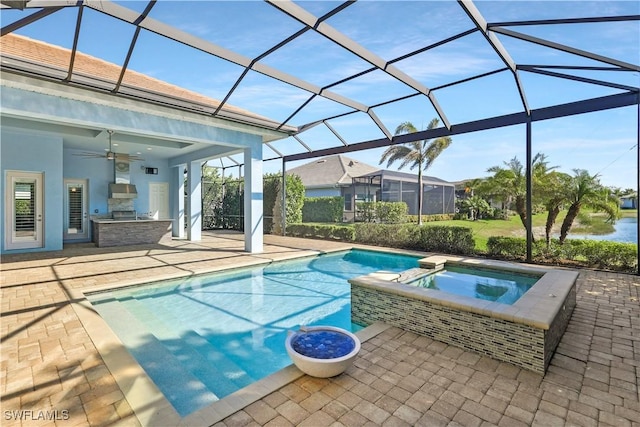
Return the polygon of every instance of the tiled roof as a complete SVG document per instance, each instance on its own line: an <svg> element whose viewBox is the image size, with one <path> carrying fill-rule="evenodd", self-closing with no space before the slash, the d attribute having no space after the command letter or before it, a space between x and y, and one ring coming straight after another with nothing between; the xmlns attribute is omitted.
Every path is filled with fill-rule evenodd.
<svg viewBox="0 0 640 427"><path fill-rule="evenodd" d="M42 66L50 67L64 73L68 72L71 55L71 50L16 34L10 33L0 37L0 56L4 58L12 58ZM220 105L220 101L174 85L127 68L123 80L123 85L141 89L157 94L161 94L191 102L202 104L215 108ZM99 79L110 83L115 87L121 72L121 66L94 57L80 52L76 52L73 68L73 74ZM262 120L271 120L239 108L225 104L223 110Z"/></svg>
<svg viewBox="0 0 640 427"><path fill-rule="evenodd" d="M380 169L354 159L341 155L336 155L319 159L309 163L288 170L287 174L299 175L305 187L310 188L314 188L328 187L338 185L351 185L353 177L371 173Z"/></svg>

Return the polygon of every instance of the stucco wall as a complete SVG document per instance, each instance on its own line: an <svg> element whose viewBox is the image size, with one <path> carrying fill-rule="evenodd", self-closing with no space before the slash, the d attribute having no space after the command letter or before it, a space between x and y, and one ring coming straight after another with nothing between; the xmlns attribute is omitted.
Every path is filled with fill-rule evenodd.
<svg viewBox="0 0 640 427"><path fill-rule="evenodd" d="M5 236L5 208L7 189L7 171L12 170L30 172L44 172L43 188L44 196L44 207L43 211L44 223L44 235L43 248L33 249L27 251L49 251L62 249L63 245L63 176L62 161L63 155L62 138L38 133L20 132L2 128L0 136L0 162L1 168L3 212L1 224L2 236ZM2 253L11 253L24 252L28 250L6 250L4 238L2 241Z"/></svg>
<svg viewBox="0 0 640 427"><path fill-rule="evenodd" d="M340 188L336 187L332 187L330 188L319 188L305 189L305 197L329 197L340 196L341 194Z"/></svg>
<svg viewBox="0 0 640 427"><path fill-rule="evenodd" d="M83 179L89 179L89 215L107 214L108 187L109 183L114 182L114 163L103 158L93 158L80 156L76 154L86 152L72 149L64 149L64 178ZM149 212L149 182L166 182L170 184L169 191L173 191L170 172L167 160L147 159L143 161L136 161L130 163L130 183L135 184L139 196L133 201L134 209L142 214ZM146 175L141 166L158 168L158 175Z"/></svg>

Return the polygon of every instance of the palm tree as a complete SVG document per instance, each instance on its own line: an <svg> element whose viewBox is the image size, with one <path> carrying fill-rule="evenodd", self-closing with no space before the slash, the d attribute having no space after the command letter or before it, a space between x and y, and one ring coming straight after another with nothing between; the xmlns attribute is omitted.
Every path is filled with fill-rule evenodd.
<svg viewBox="0 0 640 427"><path fill-rule="evenodd" d="M422 224L423 182L422 175L433 163L438 156L451 144L452 140L449 136L437 138L434 140L429 139L414 141L404 144L392 146L388 147L382 155L379 165L387 160L387 167L399 160L401 161L400 170L409 164L411 170L418 168L418 182L419 186L418 195L418 225ZM403 122L395 129L395 135L415 133L417 130L413 124L409 122ZM426 129L429 130L436 128L439 122L438 118L434 118L430 122Z"/></svg>
<svg viewBox="0 0 640 427"><path fill-rule="evenodd" d="M531 233L527 225L526 192L526 167L515 157L508 162L504 162L505 167L497 166L490 167L487 171L495 174L488 179L490 187L494 189L495 194L501 197L505 205L513 205L514 209L520 218L527 234ZM546 174L548 170L555 168L547 166L546 156L542 153L537 153L532 160L532 176L534 180L539 180Z"/></svg>
<svg viewBox="0 0 640 427"><path fill-rule="evenodd" d="M487 171L495 174L490 179L491 186L494 188L498 196L502 198L505 205L510 206L513 204L513 208L519 216L527 232L530 232L527 228L526 195L526 178L524 165L515 157L508 162L503 162L506 167L496 166L491 167Z"/></svg>
<svg viewBox="0 0 640 427"><path fill-rule="evenodd" d="M568 190L571 186L572 177L564 173L553 171L541 177L539 193L543 200L543 203L547 211L547 216L545 226L545 235L547 248L549 248L551 239L551 234L553 227L562 207L568 201Z"/></svg>
<svg viewBox="0 0 640 427"><path fill-rule="evenodd" d="M570 203L566 216L561 226L560 243L563 244L576 217L577 217L583 207L589 207L599 211L606 212L609 216L608 220L615 221L618 215L619 203L616 197L611 194L610 191L601 185L598 178L598 174L594 175L590 175L587 170L574 169L574 176L571 181L571 185L568 192L568 199Z"/></svg>

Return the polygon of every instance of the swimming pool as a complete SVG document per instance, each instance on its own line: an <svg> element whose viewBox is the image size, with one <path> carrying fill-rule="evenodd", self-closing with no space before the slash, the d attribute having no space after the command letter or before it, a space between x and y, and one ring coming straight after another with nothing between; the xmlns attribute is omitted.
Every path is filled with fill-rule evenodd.
<svg viewBox="0 0 640 427"><path fill-rule="evenodd" d="M443 270L429 274L407 283L414 286L442 291L505 304L513 304L533 286L540 277L521 273L500 271L496 270L450 266Z"/></svg>
<svg viewBox="0 0 640 427"><path fill-rule="evenodd" d="M359 327L351 323L350 287L346 279L379 270L400 271L418 266L418 257L360 250L354 250L299 260L279 262L262 266L87 295L94 307L182 417L187 415L291 364L284 345L288 330L295 330L301 325L330 325L354 331Z"/></svg>

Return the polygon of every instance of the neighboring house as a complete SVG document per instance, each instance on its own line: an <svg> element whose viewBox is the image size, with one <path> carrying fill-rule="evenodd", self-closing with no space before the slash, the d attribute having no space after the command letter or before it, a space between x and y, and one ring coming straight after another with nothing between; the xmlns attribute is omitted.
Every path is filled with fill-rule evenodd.
<svg viewBox="0 0 640 427"><path fill-rule="evenodd" d="M620 197L620 203L621 203L620 207L623 209L637 209L638 207L638 194L636 193L633 193Z"/></svg>
<svg viewBox="0 0 640 427"><path fill-rule="evenodd" d="M286 174L295 174L300 177L305 188L305 195L309 197L344 196L344 221L353 221L356 217L356 203L362 201L404 201L408 206L408 214L413 215L418 215L418 179L417 175L413 174L380 169L342 155L336 155L323 158L288 170ZM424 197L423 202L423 215L431 214L454 213L455 209L455 202L454 185L438 178L423 176Z"/></svg>
<svg viewBox="0 0 640 427"><path fill-rule="evenodd" d="M305 188L305 197L319 197L342 196L345 200L343 221L353 221L355 212L354 210L355 206L354 201L355 194L352 182L354 177L379 170L377 168L342 155L335 155L319 159L314 161L291 169L286 172L288 174L294 174L299 176Z"/></svg>
<svg viewBox="0 0 640 427"><path fill-rule="evenodd" d="M262 252L262 241L262 144L287 137L293 130L263 117L226 104L214 115L221 102L130 70L122 73L122 67L79 52L72 59L71 50L10 33L0 37L1 80L0 117L1 122L0 175L4 203L1 212L2 253L61 250L66 242L92 241L91 220L108 218L118 211L135 211L141 215L171 220L173 235L193 240L201 239L201 166L205 161L242 152L245 166L245 231L245 250L252 252ZM113 190L112 183L122 183L127 190L119 193Z"/></svg>
<svg viewBox="0 0 640 427"><path fill-rule="evenodd" d="M418 178L416 174L387 170L380 170L353 179L353 185L355 189L356 201L375 201L396 202L401 201L407 203L409 215L418 215ZM451 183L435 177L423 175L423 196L422 215L451 214L455 213L455 185Z"/></svg>

